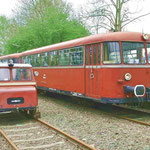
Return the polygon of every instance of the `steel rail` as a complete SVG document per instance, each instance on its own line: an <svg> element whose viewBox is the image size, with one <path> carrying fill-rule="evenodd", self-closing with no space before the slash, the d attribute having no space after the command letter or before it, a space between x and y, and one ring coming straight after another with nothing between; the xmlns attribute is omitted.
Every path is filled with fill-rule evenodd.
<svg viewBox="0 0 150 150"><path fill-rule="evenodd" d="M131 118L120 116L119 117L119 118L133 122L135 122L135 123L143 125L150 126L150 123L145 122L137 120Z"/></svg>
<svg viewBox="0 0 150 150"><path fill-rule="evenodd" d="M76 141L75 142L80 144L81 147L84 147L90 150L94 150L96 149L91 146L87 144L82 141L81 141L66 133L60 130L55 127L40 119L36 119L36 120L49 127L58 132L64 136L68 138L69 137L72 141Z"/></svg>
<svg viewBox="0 0 150 150"><path fill-rule="evenodd" d="M122 116L117 115L112 113L107 112L103 112L104 114L114 117L122 119L127 120L131 122L132 122L143 125L150 126L150 123L145 122L134 119L128 117ZM116 107L130 110L131 111L135 111L143 113L147 113L148 112L140 111L128 108L118 106L114 106Z"/></svg>
<svg viewBox="0 0 150 150"><path fill-rule="evenodd" d="M4 132L0 129L0 134L4 137L14 150L19 150L15 144L10 140Z"/></svg>

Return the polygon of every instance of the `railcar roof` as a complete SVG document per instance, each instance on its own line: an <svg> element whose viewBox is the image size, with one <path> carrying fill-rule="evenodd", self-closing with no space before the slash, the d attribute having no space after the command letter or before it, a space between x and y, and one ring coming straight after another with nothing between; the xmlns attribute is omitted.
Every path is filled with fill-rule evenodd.
<svg viewBox="0 0 150 150"><path fill-rule="evenodd" d="M19 63L15 64L15 62L13 67L28 68L33 67L29 64L17 64ZM0 67L8 67L8 63L0 63Z"/></svg>
<svg viewBox="0 0 150 150"><path fill-rule="evenodd" d="M144 41L143 36L142 38L142 33L136 32L115 32L111 33L108 33L95 35L91 35L86 37L76 39L68 41L55 44L39 48L38 48L31 50L26 51L21 54L24 55L40 53L48 51L62 49L69 48L77 46L85 45L93 43L103 42L104 41L137 41L141 42ZM150 34L148 34L149 39L146 41L150 42Z"/></svg>
<svg viewBox="0 0 150 150"><path fill-rule="evenodd" d="M0 59L8 59L13 57L14 58L19 58L21 55L21 53L13 53L15 54L10 54L2 56L0 56Z"/></svg>

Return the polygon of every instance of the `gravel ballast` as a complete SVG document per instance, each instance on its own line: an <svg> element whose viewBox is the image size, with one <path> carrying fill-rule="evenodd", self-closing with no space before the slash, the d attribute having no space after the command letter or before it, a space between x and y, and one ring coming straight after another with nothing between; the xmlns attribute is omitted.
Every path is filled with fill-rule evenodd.
<svg viewBox="0 0 150 150"><path fill-rule="evenodd" d="M123 150L132 149L149 150L150 148L150 127L133 123L128 121L109 116L104 114L99 110L91 107L84 103L78 103L74 102L79 98L73 98L73 101L70 101L71 97L62 97L60 96L56 98L53 97L55 96L39 96L39 106L41 113L42 119L48 122L54 126L81 140L85 142L90 145L94 146L97 149L102 150ZM79 100L82 101L82 99ZM92 102L91 105L93 105Z"/></svg>
<svg viewBox="0 0 150 150"><path fill-rule="evenodd" d="M98 150L150 150L150 127L133 123L128 121L107 115L95 107L96 103L92 102L84 102L88 100L64 96L45 96L45 93L38 96L39 102L39 107L41 114L41 119L62 130L63 131L92 146ZM0 150L11 150L11 147L9 147L5 139L0 135ZM0 126L7 125L6 119L4 123L2 118L6 116L4 114L1 118ZM17 118L13 120L12 116L9 120L8 125L14 121L18 119ZM19 125L27 122L23 119L21 123L18 117Z"/></svg>

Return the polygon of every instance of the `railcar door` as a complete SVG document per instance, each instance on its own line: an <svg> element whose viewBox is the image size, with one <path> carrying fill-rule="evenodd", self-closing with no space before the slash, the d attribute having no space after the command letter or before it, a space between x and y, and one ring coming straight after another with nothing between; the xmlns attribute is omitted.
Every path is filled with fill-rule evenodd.
<svg viewBox="0 0 150 150"><path fill-rule="evenodd" d="M85 93L87 97L99 98L98 97L98 86L99 86L98 84L99 78L98 65L100 65L100 44L94 44L86 46L85 51L85 73L86 79L85 77L86 83L85 87L86 85Z"/></svg>

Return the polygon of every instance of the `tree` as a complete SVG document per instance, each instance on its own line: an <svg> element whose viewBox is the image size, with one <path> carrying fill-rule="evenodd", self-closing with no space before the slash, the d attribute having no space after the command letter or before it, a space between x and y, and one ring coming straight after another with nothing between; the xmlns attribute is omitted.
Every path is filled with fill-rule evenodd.
<svg viewBox="0 0 150 150"><path fill-rule="evenodd" d="M10 29L11 25L9 24L11 24L9 19L8 19L4 16L0 16L0 55L3 55L5 50L5 46L7 42L8 38L8 37L10 34Z"/></svg>
<svg viewBox="0 0 150 150"><path fill-rule="evenodd" d="M87 24L93 24L89 26L92 28L95 28L97 33L100 28L104 28L104 29L113 31L118 32L116 31L121 31L129 24L135 21L140 18L150 14L150 13L142 14L143 15L138 15L138 11L132 12L131 11L129 8L129 6L132 0L100 0L102 1L96 0L92 1L88 3L90 3L90 5L88 8L88 10L82 8L81 14L80 14L84 19L84 21L87 21L88 19L89 23ZM137 0L133 2L137 3Z"/></svg>
<svg viewBox="0 0 150 150"><path fill-rule="evenodd" d="M85 36L89 34L88 30L77 20L73 18L70 18L69 13L68 5L66 5L63 1L59 0L21 0L23 3L16 13L15 20L17 26L15 34L13 34L12 38L11 36L7 43L6 48L9 52L10 53L18 52L22 52L22 51L39 47L56 43L69 40L76 38Z"/></svg>

